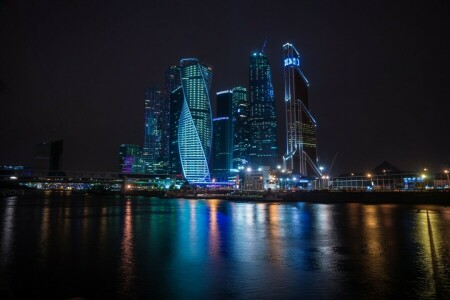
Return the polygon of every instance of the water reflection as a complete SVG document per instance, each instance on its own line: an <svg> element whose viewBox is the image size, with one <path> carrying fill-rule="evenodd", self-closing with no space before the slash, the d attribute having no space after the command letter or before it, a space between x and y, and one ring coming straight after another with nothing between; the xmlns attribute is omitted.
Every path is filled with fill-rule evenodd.
<svg viewBox="0 0 450 300"><path fill-rule="evenodd" d="M196 299L242 298L246 299L303 298L307 299L366 298L444 298L450 291L449 241L450 237L450 208L441 206L365 205L361 204L257 203L231 202L219 200L199 200L135 198L81 198L56 199L49 196L34 200L8 198L0 204L1 244L1 265L15 263L10 285L16 299L36 294L43 298L47 290L58 294L51 298L63 299L78 296L88 299L105 298L113 299L132 298ZM29 294L25 295L20 286L28 286Z"/></svg>
<svg viewBox="0 0 450 300"><path fill-rule="evenodd" d="M119 266L121 277L120 290L120 294L129 298L133 298L133 289L135 277L135 270L134 249L133 226L132 201L128 199L125 207L123 231L122 236L121 247L120 266Z"/></svg>
<svg viewBox="0 0 450 300"><path fill-rule="evenodd" d="M218 221L218 201L210 201L208 207L209 205L209 239L208 237L209 243L209 253L213 258L218 259L221 252L220 233L220 231Z"/></svg>
<svg viewBox="0 0 450 300"><path fill-rule="evenodd" d="M7 264L12 258L12 254L14 253L13 244L14 235L15 217L15 208L16 208L15 204L17 197L10 197L4 200L6 204L2 218L3 218L2 226L1 247L1 265Z"/></svg>
<svg viewBox="0 0 450 300"><path fill-rule="evenodd" d="M39 248L41 256L42 261L44 262L47 260L49 245L48 246L49 241L50 229L50 208L49 204L50 200L47 198L44 202L44 207L42 211L41 223L40 232L40 244Z"/></svg>

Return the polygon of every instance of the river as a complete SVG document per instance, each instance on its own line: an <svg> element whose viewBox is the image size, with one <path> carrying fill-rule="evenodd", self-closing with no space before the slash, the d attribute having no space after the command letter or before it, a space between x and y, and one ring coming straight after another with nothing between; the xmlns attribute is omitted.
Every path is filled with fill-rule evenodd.
<svg viewBox="0 0 450 300"><path fill-rule="evenodd" d="M52 194L37 196L0 198L0 299L66 299L77 297L88 299L358 299L406 298L411 299L442 299L450 296L450 207L442 205L346 204L286 203L260 203L213 200L162 199L145 197L94 196Z"/></svg>

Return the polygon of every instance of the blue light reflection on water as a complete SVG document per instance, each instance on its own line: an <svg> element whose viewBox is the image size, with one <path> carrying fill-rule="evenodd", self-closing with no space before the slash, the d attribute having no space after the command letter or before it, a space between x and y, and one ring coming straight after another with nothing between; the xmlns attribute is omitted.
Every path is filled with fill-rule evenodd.
<svg viewBox="0 0 450 300"><path fill-rule="evenodd" d="M244 298L262 299L287 298L386 298L394 295L412 298L440 298L450 292L449 242L450 238L450 208L443 206L416 206L345 204L271 203L250 203L209 200L162 199L139 197L115 197L48 196L40 198L5 198L0 207L1 242L0 289L2 299L26 297L63 299L78 296L88 298L155 298L178 299Z"/></svg>

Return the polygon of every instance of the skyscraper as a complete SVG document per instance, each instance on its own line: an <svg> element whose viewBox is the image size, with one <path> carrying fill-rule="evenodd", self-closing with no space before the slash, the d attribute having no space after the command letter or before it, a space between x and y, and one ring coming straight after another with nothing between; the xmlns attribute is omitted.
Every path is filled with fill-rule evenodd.
<svg viewBox="0 0 450 300"><path fill-rule="evenodd" d="M167 164L165 169L165 173L177 174L181 174L181 165L179 159L177 136L178 124L183 97L182 92L173 94L175 90L180 89L181 81L180 74L180 70L178 66L172 65L165 71L164 98L164 107L165 115L163 125L163 133L162 146Z"/></svg>
<svg viewBox="0 0 450 300"><path fill-rule="evenodd" d="M178 146L180 154L180 159L185 179L190 183L198 183L210 181L209 160L211 151L212 137L212 116L209 92L211 86L212 76L212 67L202 63L192 57L188 59L182 59L180 63L181 75L181 84L183 91L184 99L179 122L178 135Z"/></svg>
<svg viewBox="0 0 450 300"><path fill-rule="evenodd" d="M213 119L213 160L212 164L214 173L229 172L233 165L233 133L232 110L232 90L227 90L216 93L216 118Z"/></svg>
<svg viewBox="0 0 450 300"><path fill-rule="evenodd" d="M62 167L63 144L63 140L57 140L55 141L45 142L41 143L36 146L36 152L34 156L33 166L35 170L41 170L60 171Z"/></svg>
<svg viewBox="0 0 450 300"><path fill-rule="evenodd" d="M249 160L251 165L256 166L274 166L277 162L277 128L275 107L274 94L271 71L267 57L262 52L256 52L250 55L249 61L249 117L248 121L251 135L249 153Z"/></svg>
<svg viewBox="0 0 450 300"><path fill-rule="evenodd" d="M177 66L172 65L166 70L164 87L163 91L157 88L147 88L145 94L145 129L143 151L142 156L144 173L151 174L158 174L170 172L170 146L171 142L170 137L170 98L173 91L180 86L180 72ZM179 117L179 109L177 121Z"/></svg>
<svg viewBox="0 0 450 300"><path fill-rule="evenodd" d="M232 89L232 121L234 126L233 131L233 168L236 169L245 165L248 163L248 152L250 144L249 143L249 126L248 122L249 114L249 106L247 94L247 89L239 86Z"/></svg>
<svg viewBox="0 0 450 300"><path fill-rule="evenodd" d="M166 111L167 109L164 105L164 98L162 92L156 88L147 88L145 92L145 127L143 151L142 150L143 169L144 173L151 174L163 173L165 163L167 160L165 150L163 147L164 135L163 125L164 126Z"/></svg>
<svg viewBox="0 0 450 300"><path fill-rule="evenodd" d="M178 175L182 176L182 170L179 151L178 134L179 123L181 112L183 106L184 100L183 90L181 86L180 86L172 92L170 96L170 124L169 147L169 173Z"/></svg>
<svg viewBox="0 0 450 300"><path fill-rule="evenodd" d="M317 152L316 129L316 123L309 109L308 89L309 83L300 68L300 56L298 52L292 44L287 43L283 45L284 53L284 67L285 89L286 121L286 152L283 156L283 162L286 169L291 170L295 174L306 175L310 176L314 174L321 175L317 167Z"/></svg>

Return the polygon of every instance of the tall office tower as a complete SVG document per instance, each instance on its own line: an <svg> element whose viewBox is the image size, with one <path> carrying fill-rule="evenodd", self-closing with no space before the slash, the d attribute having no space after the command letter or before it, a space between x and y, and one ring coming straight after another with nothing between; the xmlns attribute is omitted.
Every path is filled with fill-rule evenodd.
<svg viewBox="0 0 450 300"><path fill-rule="evenodd" d="M214 173L218 173L229 172L233 165L233 133L232 110L232 91L228 90L216 93L216 118L213 119L213 146L212 155L213 153L212 165Z"/></svg>
<svg viewBox="0 0 450 300"><path fill-rule="evenodd" d="M165 78L164 91L163 95L164 99L162 106L163 115L162 126L162 137L161 144L163 156L164 166L164 173L171 173L171 158L170 154L171 142L170 135L171 137L171 100L172 94L176 89L180 87L181 83L180 74L180 70L178 66L172 65L165 71ZM179 118L179 113L181 112L181 108L178 110L177 123ZM178 124L176 124L176 128L178 128ZM176 174L178 172L173 172ZM177 154L178 157L178 151Z"/></svg>
<svg viewBox="0 0 450 300"><path fill-rule="evenodd" d="M153 174L164 173L164 166L166 161L167 161L163 146L165 140L163 133L164 123L164 119L166 112L164 106L165 100L161 91L156 88L147 88L145 92L145 126L144 143L142 151L143 169L144 173L149 174Z"/></svg>
<svg viewBox="0 0 450 300"><path fill-rule="evenodd" d="M249 123L251 139L250 140L249 157L250 165L257 167L262 166L274 166L277 162L277 128L274 95L270 65L266 56L259 52L250 55L249 72Z"/></svg>
<svg viewBox="0 0 450 300"><path fill-rule="evenodd" d="M120 146L119 157L119 171L125 174L137 173L141 173L142 171L141 149L138 145L128 144L123 144Z"/></svg>
<svg viewBox="0 0 450 300"><path fill-rule="evenodd" d="M239 86L232 89L232 121L234 126L233 131L233 168L238 169L244 166L248 163L248 151L250 146L249 142L250 138L249 133L249 126L248 122L249 114L249 107L247 93L247 89Z"/></svg>
<svg viewBox="0 0 450 300"><path fill-rule="evenodd" d="M202 63L192 57L188 59L182 59L180 63L181 75L181 82L184 96L184 100L179 122L178 135L178 143L180 154L180 158L184 177L190 183L200 183L210 181L209 160L211 150L212 138L212 116L209 92L211 86L212 76L212 67Z"/></svg>
<svg viewBox="0 0 450 300"><path fill-rule="evenodd" d="M165 94L169 96L170 98L170 94L176 89L181 86L180 69L177 65L172 65L166 70L165 75L165 87L164 85Z"/></svg>
<svg viewBox="0 0 450 300"><path fill-rule="evenodd" d="M286 169L292 170L292 173L306 176L315 174L320 175L320 172L317 167L317 152L316 129L316 122L309 110L309 106L308 91L309 83L300 68L300 56L298 52L292 44L287 43L283 45L284 53L284 67L285 89L286 121L286 152L283 156L283 163Z"/></svg>
<svg viewBox="0 0 450 300"><path fill-rule="evenodd" d="M169 153L169 173L179 175L181 176L182 170L179 152L178 141L178 132L180 116L184 101L184 97L183 90L181 86L180 86L171 93L170 98L170 116Z"/></svg>

